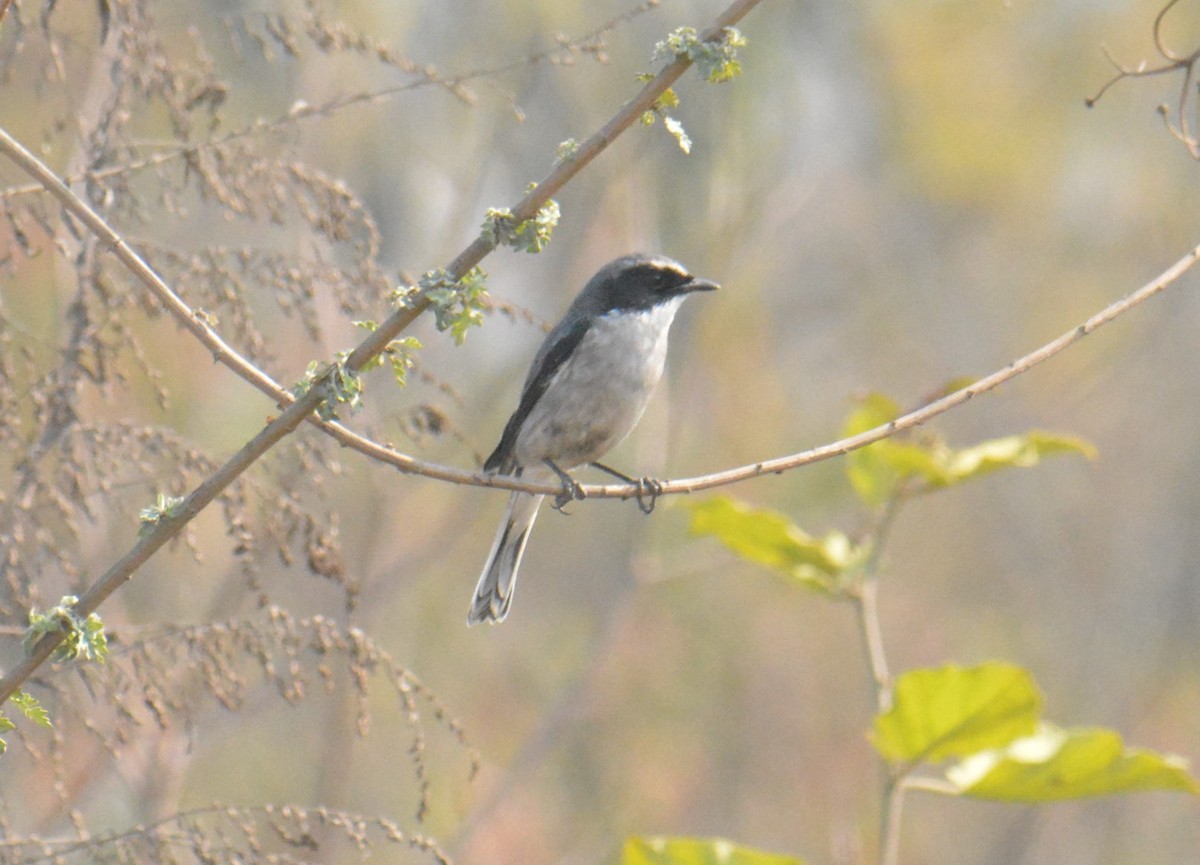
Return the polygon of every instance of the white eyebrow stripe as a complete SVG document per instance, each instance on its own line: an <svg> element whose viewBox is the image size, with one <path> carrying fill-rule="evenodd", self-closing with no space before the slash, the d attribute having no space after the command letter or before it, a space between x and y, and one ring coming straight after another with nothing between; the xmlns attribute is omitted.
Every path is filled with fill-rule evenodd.
<svg viewBox="0 0 1200 865"><path fill-rule="evenodd" d="M686 269L676 261L665 258L655 258L646 263L657 269L674 272L678 275L684 277L689 277L690 275Z"/></svg>

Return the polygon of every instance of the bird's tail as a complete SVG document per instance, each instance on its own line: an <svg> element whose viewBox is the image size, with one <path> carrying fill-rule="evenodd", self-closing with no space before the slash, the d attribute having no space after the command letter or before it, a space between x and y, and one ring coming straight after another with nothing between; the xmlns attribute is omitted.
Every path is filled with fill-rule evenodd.
<svg viewBox="0 0 1200 865"><path fill-rule="evenodd" d="M467 620L469 626L485 621L498 623L504 620L511 605L518 568L531 530L544 496L514 491L510 497L504 518L500 525L486 564L478 582Z"/></svg>

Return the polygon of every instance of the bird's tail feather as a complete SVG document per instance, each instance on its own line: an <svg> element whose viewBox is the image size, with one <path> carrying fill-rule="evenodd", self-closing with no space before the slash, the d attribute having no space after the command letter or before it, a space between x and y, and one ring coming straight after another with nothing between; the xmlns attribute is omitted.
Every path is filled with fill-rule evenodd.
<svg viewBox="0 0 1200 865"><path fill-rule="evenodd" d="M476 589L467 620L469 626L485 621L498 623L504 620L511 605L518 568L531 530L544 496L520 492L513 492Z"/></svg>

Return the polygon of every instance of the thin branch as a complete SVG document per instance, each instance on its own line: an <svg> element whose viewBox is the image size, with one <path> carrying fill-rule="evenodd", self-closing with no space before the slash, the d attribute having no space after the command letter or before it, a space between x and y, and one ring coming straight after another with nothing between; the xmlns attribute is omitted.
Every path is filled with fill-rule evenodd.
<svg viewBox="0 0 1200 865"><path fill-rule="evenodd" d="M862 570L862 579L848 594L855 604L856 617L870 672L876 712L882 714L890 710L893 703L893 685L885 651L878 608L879 567L885 545L901 505L907 499L907 493L901 489L890 497L878 522L872 532L871 550ZM879 833L879 865L896 865L898 860L901 814L903 792L900 785L909 767L893 767L881 756L880 767L882 782Z"/></svg>
<svg viewBox="0 0 1200 865"><path fill-rule="evenodd" d="M1156 49L1163 58L1176 63L1186 63L1195 59L1195 54L1186 58L1178 55L1166 45L1162 35L1162 24L1167 14L1180 0L1170 0L1156 15L1152 28L1152 35Z"/></svg>
<svg viewBox="0 0 1200 865"><path fill-rule="evenodd" d="M878 613L878 580L874 578L867 578L853 595L860 632L871 675L877 712L883 713L891 708L892 699L891 678L883 645L882 634Z"/></svg>
<svg viewBox="0 0 1200 865"><path fill-rule="evenodd" d="M1085 105L1091 109L1113 85L1128 77L1149 77L1182 71L1183 75L1175 124L1169 119L1169 107L1164 103L1157 108L1170 134L1184 144L1193 158L1200 161L1200 140L1193 134L1188 121L1188 109L1194 98L1192 93L1196 67L1200 59L1200 47L1188 55L1181 55L1167 45L1162 33L1164 19L1179 0L1170 0L1157 13L1152 26L1152 36L1156 52L1166 63L1150 68L1144 61L1135 68L1128 68L1116 60L1105 46L1101 48L1105 56L1116 70L1116 74L1102 86L1094 96L1085 99Z"/></svg>
<svg viewBox="0 0 1200 865"><path fill-rule="evenodd" d="M906 787L903 779L892 777L886 785L881 812L881 828L879 858L880 865L898 865L899 861L900 829L904 794Z"/></svg>
<svg viewBox="0 0 1200 865"><path fill-rule="evenodd" d="M332 370L326 370L305 394L290 404L253 439L150 529L81 596L75 610L82 618L92 613L140 567L250 466L309 417L329 396ZM517 222L531 218L559 190L641 117L692 64L686 56L680 56L661 70L608 123L580 146L573 158L559 163L543 181L510 209ZM431 305L425 296L419 296L407 307L396 311L349 354L344 366L355 373L375 357ZM0 679L0 704L7 700L53 652L63 638L61 631L46 635ZM85 221L144 282L157 283L169 293L169 288L100 218ZM445 268L452 278L459 279L495 248L479 236ZM735 0L700 37L706 41L718 37L725 27L739 22L760 0ZM3 149L25 168L41 165L6 133L2 137ZM185 305L175 314L184 316L188 330L207 339L220 338ZM50 187L63 203L75 197L56 177Z"/></svg>
<svg viewBox="0 0 1200 865"><path fill-rule="evenodd" d="M1118 82L1128 77L1152 77L1172 72L1177 69L1177 64L1171 63L1161 66L1149 67L1144 61L1133 69L1127 68L1115 58L1106 46L1102 45L1101 50L1107 60L1117 71L1113 78L1103 84L1096 94L1085 99L1085 106L1089 108L1094 107L1107 91Z"/></svg>
<svg viewBox="0 0 1200 865"><path fill-rule="evenodd" d="M848 592L855 605L860 634L871 675L876 708L879 713L887 712L892 706L892 681L884 648L878 608L879 567L885 545L901 505L907 497L907 493L901 490L890 497L877 524L871 532L871 550L862 570L862 580Z"/></svg>
<svg viewBox="0 0 1200 865"><path fill-rule="evenodd" d="M479 68L463 74L445 78L449 83L457 84L480 78L488 78L528 66L535 66L563 55L564 50L573 52L595 50L592 46L603 47L601 38L618 27L657 7L661 0L645 0L638 5L615 16L581 37L569 40L559 39L559 44L556 48L539 52L520 59L511 61L494 66Z"/></svg>

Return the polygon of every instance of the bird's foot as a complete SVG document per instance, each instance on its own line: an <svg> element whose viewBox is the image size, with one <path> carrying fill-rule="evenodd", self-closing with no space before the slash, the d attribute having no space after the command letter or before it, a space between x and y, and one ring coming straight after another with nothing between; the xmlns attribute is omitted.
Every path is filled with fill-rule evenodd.
<svg viewBox="0 0 1200 865"><path fill-rule="evenodd" d="M642 513L648 515L652 513L656 505L657 499L663 492L663 485L659 480L649 477L642 477L636 481L637 489L635 496L638 506Z"/></svg>
<svg viewBox="0 0 1200 865"><path fill-rule="evenodd" d="M586 495L581 485L552 461L547 459L546 464L556 473L563 485L563 489L555 498L552 504L553 508L563 514L567 514L565 507L572 502L584 499Z"/></svg>
<svg viewBox="0 0 1200 865"><path fill-rule="evenodd" d="M663 483L653 478L645 477L637 479L616 470L602 463L592 462L592 466L636 487L635 497L639 508L643 513L648 515L654 510L657 499L663 492Z"/></svg>
<svg viewBox="0 0 1200 865"><path fill-rule="evenodd" d="M577 481L567 478L563 483L563 490L555 498L552 504L553 508L561 513L570 515L564 508L573 501L584 499L586 496L581 485Z"/></svg>

